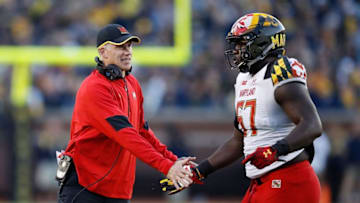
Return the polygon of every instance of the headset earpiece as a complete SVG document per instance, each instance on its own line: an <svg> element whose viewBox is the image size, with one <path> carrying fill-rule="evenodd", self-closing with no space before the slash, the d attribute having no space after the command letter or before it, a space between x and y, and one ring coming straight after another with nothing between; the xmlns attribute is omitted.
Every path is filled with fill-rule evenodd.
<svg viewBox="0 0 360 203"><path fill-rule="evenodd" d="M101 69L105 70L103 75L108 79L112 81L114 80L121 79L122 77L122 73L119 67L114 64L109 64L109 65Z"/></svg>

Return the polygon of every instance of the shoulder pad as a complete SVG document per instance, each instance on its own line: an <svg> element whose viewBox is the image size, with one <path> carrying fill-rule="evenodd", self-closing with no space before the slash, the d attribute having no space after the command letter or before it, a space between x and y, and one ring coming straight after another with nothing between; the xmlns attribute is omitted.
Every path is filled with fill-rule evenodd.
<svg viewBox="0 0 360 203"><path fill-rule="evenodd" d="M281 82L287 80L294 79L302 81L305 83L306 79L306 71L303 65L300 63L295 59L290 59L286 57L281 57L273 63L270 73L271 73L271 78L274 86Z"/></svg>

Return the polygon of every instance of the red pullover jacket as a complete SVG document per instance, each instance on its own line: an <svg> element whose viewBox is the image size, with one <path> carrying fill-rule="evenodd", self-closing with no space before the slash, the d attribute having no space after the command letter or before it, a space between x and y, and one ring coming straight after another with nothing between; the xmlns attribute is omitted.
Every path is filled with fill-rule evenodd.
<svg viewBox="0 0 360 203"><path fill-rule="evenodd" d="M149 128L144 120L143 105L143 97L140 85L136 79L130 74L123 79L112 81L108 80L95 69L83 82L77 93L71 124L70 140L66 149L65 154L71 156L75 165L79 180L79 184L85 187L89 186L87 189L95 193L108 197L114 198L131 199L135 177L136 157L166 175L177 158L173 153L167 150L167 147L160 142Z"/></svg>

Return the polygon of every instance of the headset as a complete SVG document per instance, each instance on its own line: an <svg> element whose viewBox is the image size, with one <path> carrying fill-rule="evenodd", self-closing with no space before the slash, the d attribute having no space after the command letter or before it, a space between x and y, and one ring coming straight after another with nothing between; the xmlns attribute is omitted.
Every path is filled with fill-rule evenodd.
<svg viewBox="0 0 360 203"><path fill-rule="evenodd" d="M95 62L97 63L96 69L109 80L112 81L116 80L121 79L123 78L122 73L120 67L114 64L110 64L106 66L104 64L100 59L100 58L96 56L95 58ZM127 70L126 75L128 75L130 71L128 71Z"/></svg>

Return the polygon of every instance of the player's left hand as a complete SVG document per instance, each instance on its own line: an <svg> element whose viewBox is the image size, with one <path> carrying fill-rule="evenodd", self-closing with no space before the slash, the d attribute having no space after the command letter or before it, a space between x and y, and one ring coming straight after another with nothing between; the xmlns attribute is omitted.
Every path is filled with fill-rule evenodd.
<svg viewBox="0 0 360 203"><path fill-rule="evenodd" d="M278 159L277 150L274 148L269 146L267 147L260 147L256 149L256 151L246 157L242 162L242 164L246 165L245 164L250 161L250 163L259 169L261 169L267 166L272 164L274 162L280 160Z"/></svg>

